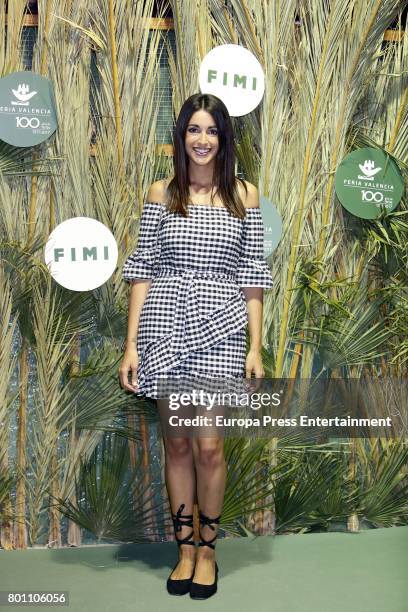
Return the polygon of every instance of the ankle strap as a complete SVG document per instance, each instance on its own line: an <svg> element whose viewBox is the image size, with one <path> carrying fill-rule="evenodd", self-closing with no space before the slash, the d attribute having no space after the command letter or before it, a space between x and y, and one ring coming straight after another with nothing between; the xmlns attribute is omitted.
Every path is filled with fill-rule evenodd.
<svg viewBox="0 0 408 612"><path fill-rule="evenodd" d="M200 525L204 526L206 525L215 532L215 528L211 523L219 524L220 522L221 515L215 518L211 519L205 515L200 511L199 516ZM209 540L205 540L202 536L200 530L200 539L199 546L207 546L215 550L215 546L213 543L216 539L219 533L216 533L214 537Z"/></svg>
<svg viewBox="0 0 408 612"><path fill-rule="evenodd" d="M187 515L182 516L182 512L185 507L185 504L181 504L176 514L172 514L173 523L175 532L175 536L178 546L183 545L181 544L195 545L195 541L190 541L194 534L194 529L192 529L191 533L184 538L177 538L177 533L181 531L183 526L188 526L193 528L193 514Z"/></svg>

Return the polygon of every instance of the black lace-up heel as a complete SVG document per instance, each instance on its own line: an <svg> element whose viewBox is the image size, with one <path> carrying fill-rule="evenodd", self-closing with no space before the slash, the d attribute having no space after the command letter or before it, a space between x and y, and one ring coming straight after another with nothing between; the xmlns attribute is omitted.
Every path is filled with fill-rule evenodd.
<svg viewBox="0 0 408 612"><path fill-rule="evenodd" d="M193 515L186 515L182 516L182 513L185 507L185 504L181 504L176 514L172 514L172 518L174 527L177 544L179 546L183 544L191 545L195 546L195 542L191 539L194 533L193 524ZM194 569L190 578L186 579L171 579L170 576L167 580L167 590L169 594L176 595L183 595L189 592L194 573ZM192 528L191 534L181 539L177 538L177 533L181 531L183 526L188 526ZM171 572L173 572L179 561L178 561Z"/></svg>
<svg viewBox="0 0 408 612"><path fill-rule="evenodd" d="M215 594L217 590L218 574L218 566L216 561L215 563L215 579L213 584L208 585L197 583L193 581L191 582L190 591L190 597L194 599L206 599ZM214 543L219 533L217 533L209 540L204 539L201 534L201 526L208 525L214 532L216 528L211 524L219 524L221 516L219 516L213 519L209 518L200 511L199 517L200 523L200 539L199 546L207 546L215 550L215 545Z"/></svg>

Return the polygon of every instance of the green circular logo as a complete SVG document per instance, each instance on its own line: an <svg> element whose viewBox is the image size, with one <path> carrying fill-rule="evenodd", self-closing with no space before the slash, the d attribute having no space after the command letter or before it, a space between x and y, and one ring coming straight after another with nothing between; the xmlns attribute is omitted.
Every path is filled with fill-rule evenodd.
<svg viewBox="0 0 408 612"><path fill-rule="evenodd" d="M260 200L260 207L262 219L264 226L264 257L268 258L277 247L281 239L282 233L282 219L276 208L269 199L261 195Z"/></svg>
<svg viewBox="0 0 408 612"><path fill-rule="evenodd" d="M51 82L46 77L27 71L22 71L10 74L0 79L0 139L16 147L28 147L36 145L48 139L55 131L57 127L56 113Z"/></svg>
<svg viewBox="0 0 408 612"><path fill-rule="evenodd" d="M382 149L366 147L354 151L345 157L337 169L335 176L335 188L336 194L343 207L355 216L366 219L373 219L378 217L382 211L389 212L395 209L401 199L404 188L403 180L398 167L390 155Z"/></svg>

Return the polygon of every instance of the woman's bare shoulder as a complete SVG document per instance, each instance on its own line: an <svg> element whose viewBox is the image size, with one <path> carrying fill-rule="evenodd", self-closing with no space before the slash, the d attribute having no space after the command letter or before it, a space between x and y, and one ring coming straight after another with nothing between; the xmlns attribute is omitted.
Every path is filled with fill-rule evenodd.
<svg viewBox="0 0 408 612"><path fill-rule="evenodd" d="M166 203L166 197L167 179L162 179L152 183L149 188L147 195L147 201L155 203Z"/></svg>
<svg viewBox="0 0 408 612"><path fill-rule="evenodd" d="M259 208L259 195L257 187L248 181L244 180L245 184L247 188L247 192L245 192L245 189L241 182L242 181L237 181L238 188L239 194L244 204L245 208Z"/></svg>

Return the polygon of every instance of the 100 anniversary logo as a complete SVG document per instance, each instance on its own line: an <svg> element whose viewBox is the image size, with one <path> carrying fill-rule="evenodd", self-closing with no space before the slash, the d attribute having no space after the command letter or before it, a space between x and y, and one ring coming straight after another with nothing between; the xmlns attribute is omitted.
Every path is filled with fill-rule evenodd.
<svg viewBox="0 0 408 612"><path fill-rule="evenodd" d="M336 194L344 208L357 217L368 219L377 218L383 211L388 213L395 209L402 197L404 185L402 177L397 164L387 152L380 148L366 147L354 151L345 157L337 169L335 177L335 186Z"/></svg>
<svg viewBox="0 0 408 612"><path fill-rule="evenodd" d="M29 147L34 146L48 139L55 131L57 127L56 110L51 82L47 78L29 71L20 71L8 75L0 79L0 139L15 147Z"/></svg>

